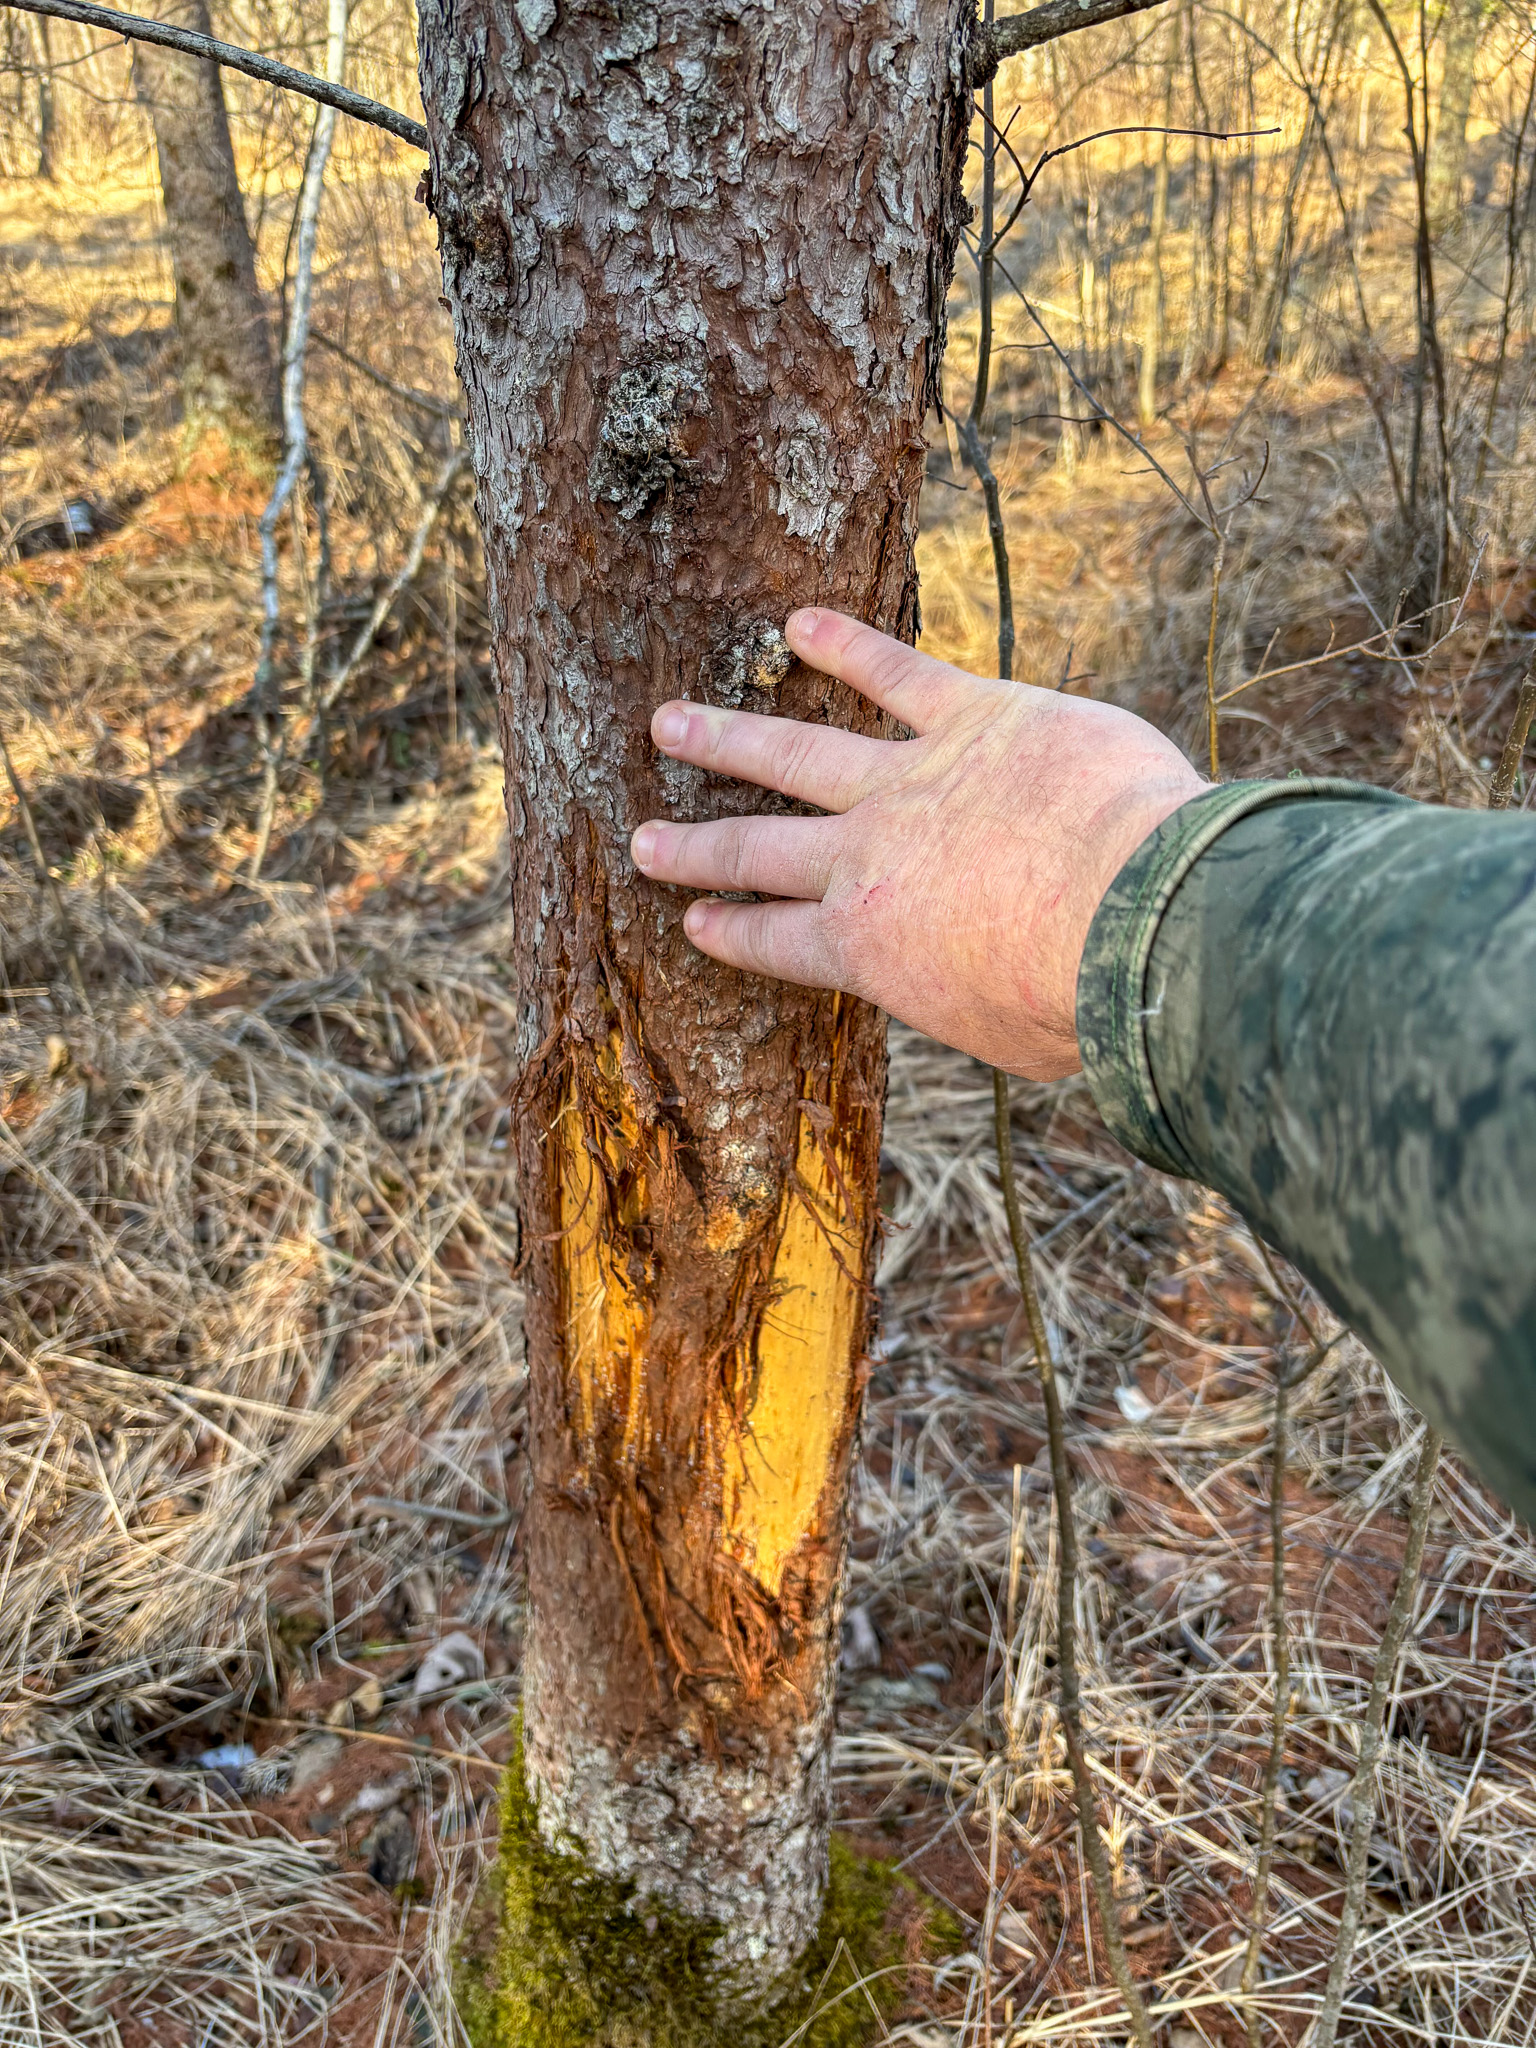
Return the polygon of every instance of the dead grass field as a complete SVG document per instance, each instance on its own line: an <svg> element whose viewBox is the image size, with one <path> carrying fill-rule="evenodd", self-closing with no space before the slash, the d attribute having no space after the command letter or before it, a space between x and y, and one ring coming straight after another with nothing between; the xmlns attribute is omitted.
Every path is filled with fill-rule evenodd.
<svg viewBox="0 0 1536 2048"><path fill-rule="evenodd" d="M471 514L459 501L312 765L286 794L262 882L242 879L256 819L251 718L262 484L219 448L179 445L167 281L150 186L130 154L84 183L0 185L0 724L50 871L42 883L10 788L0 806L0 2042L31 2048L417 2048L460 2041L449 1994L452 1939L495 1837L496 1781L518 1695L523 1396L507 1122L506 847ZM838 1749L839 1824L954 1908L966 1946L940 1967L915 1967L895 2040L926 2048L1121 2041L1125 2028L1089 1920L1051 1679L1055 1559L1043 1435L1002 1220L986 1069L897 1028L887 1123L882 1311L858 1481ZM1285 1292L1225 1207L1124 1157L1075 1083L1015 1090L1015 1145L1070 1411L1087 1569L1078 1593L1090 1725L1130 1943L1168 2048L1233 2047L1269 1711L1267 1446L1274 1369L1301 1344ZM1345 2026L1355 2043L1517 2044L1536 2038L1536 1548L1449 1457L1389 1725L1367 1915ZM1422 1427L1358 1344L1344 1339L1295 1396L1288 1518L1294 1701L1261 2010L1272 2040L1302 2040L1337 1926L1346 1785ZM996 461L1008 514L1024 680L1118 696L1200 745L1208 566L1201 534L1121 443L1086 432L1069 469L1025 369L1005 376ZM397 389L452 399L450 348L411 170L348 159L329 198L316 327L398 387L393 394L327 349L312 352L312 423L338 478L336 632L360 618L401 557L448 429ZM1454 638L1427 664L1347 654L1245 692L1221 726L1231 770L1355 773L1448 801L1476 801L1536 628L1521 417ZM1234 363L1181 404L1201 443L1270 448L1266 488L1240 525L1220 659L1227 687L1369 633L1379 481L1359 382L1305 352L1264 373ZM936 425L923 542L925 645L987 668L995 606L980 502ZM963 390L975 319L957 287L952 379ZM418 1689L434 1644L471 1639L437 1689ZM277 268L286 217L273 197L262 253ZM93 530L70 541L68 504L86 503Z"/></svg>

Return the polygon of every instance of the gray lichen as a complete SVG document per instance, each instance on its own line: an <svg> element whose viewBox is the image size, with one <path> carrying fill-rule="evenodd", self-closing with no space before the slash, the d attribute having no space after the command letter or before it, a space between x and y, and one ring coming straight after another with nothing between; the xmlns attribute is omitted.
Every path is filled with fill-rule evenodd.
<svg viewBox="0 0 1536 2048"><path fill-rule="evenodd" d="M668 361L651 361L627 367L617 375L610 388L599 433L599 444L589 465L588 484L593 499L617 505L620 517L631 521L641 516L686 473L686 452L682 438L683 423L699 407L704 391L703 380L684 364Z"/></svg>
<svg viewBox="0 0 1536 2048"><path fill-rule="evenodd" d="M536 43L545 35L554 24L557 13L555 0L513 0L513 11L521 27L530 40Z"/></svg>
<svg viewBox="0 0 1536 2048"><path fill-rule="evenodd" d="M702 691L708 701L729 708L769 709L776 700L778 689L793 664L794 657L779 628L769 620L753 620L707 661Z"/></svg>

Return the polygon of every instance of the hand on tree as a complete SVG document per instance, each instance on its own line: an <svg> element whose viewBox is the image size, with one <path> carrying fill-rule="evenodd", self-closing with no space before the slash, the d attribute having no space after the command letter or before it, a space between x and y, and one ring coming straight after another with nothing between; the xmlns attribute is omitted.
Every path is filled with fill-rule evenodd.
<svg viewBox="0 0 1536 2048"><path fill-rule="evenodd" d="M701 951L748 972L852 992L932 1036L1016 1074L1047 1080L1078 1069L1074 998L1080 957L1094 913L1112 878L1145 836L1205 784L1178 749L1145 721L1112 706L1008 682L982 681L835 612L804 609L789 617L785 638L803 662L850 684L916 733L909 741L883 741L832 728L674 700L657 709L651 733L662 752L714 772L779 790L830 815L815 817L750 816L695 824L648 821L632 835L634 862L650 879L707 891L752 892L772 900L744 904L705 897L688 907L684 929Z"/></svg>

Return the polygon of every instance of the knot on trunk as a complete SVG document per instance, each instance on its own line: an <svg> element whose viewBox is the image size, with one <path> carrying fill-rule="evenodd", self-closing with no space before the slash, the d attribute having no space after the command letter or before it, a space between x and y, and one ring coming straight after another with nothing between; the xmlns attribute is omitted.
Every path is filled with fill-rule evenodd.
<svg viewBox="0 0 1536 2048"><path fill-rule="evenodd" d="M726 707L766 711L776 703L779 687L793 665L793 655L778 626L764 618L743 622L723 643L711 649L704 662L701 680L707 701Z"/></svg>
<svg viewBox="0 0 1536 2048"><path fill-rule="evenodd" d="M687 473L686 421L701 411L706 390L703 377L681 363L654 360L629 367L616 376L610 388L599 433L599 445L589 465L588 486L594 500L616 504L620 517L630 521L641 517Z"/></svg>

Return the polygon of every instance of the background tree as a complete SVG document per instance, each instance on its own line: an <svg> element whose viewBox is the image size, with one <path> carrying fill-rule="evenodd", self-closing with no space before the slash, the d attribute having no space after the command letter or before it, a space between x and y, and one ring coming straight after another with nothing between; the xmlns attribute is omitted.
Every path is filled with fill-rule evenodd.
<svg viewBox="0 0 1536 2048"><path fill-rule="evenodd" d="M792 665L778 629L796 603L827 602L911 638L918 622L913 550L927 413L935 402L968 123L964 0L887 0L855 11L814 0L773 11L678 1L631 8L437 2L421 18L422 84L433 148L432 190L480 492L513 845L522 1076L516 1105L534 1436L528 1560L532 1611L524 1684L527 1775L545 1839L574 1838L597 1871L722 1932L717 1962L772 1976L817 1927L827 1870L829 1753L846 1478L862 1393L884 1080L884 1021L859 1002L752 980L700 959L682 934L680 898L635 877L627 837L646 816L762 807L774 801L658 762L647 733L652 709L675 695L876 729L868 703Z"/></svg>
<svg viewBox="0 0 1536 2048"><path fill-rule="evenodd" d="M1462 185L1468 146L1468 127L1474 88L1477 55L1490 0L1448 0L1442 20L1443 56L1438 111L1428 150L1428 201L1431 226L1440 233L1455 225L1460 218Z"/></svg>
<svg viewBox="0 0 1536 2048"><path fill-rule="evenodd" d="M267 314L256 279L254 252L239 184L220 72L216 64L144 43L134 44L134 90L153 124L175 289L175 319L181 347L184 416L189 434L216 425L235 441L269 448L275 439L278 414L277 378ZM206 0L170 0L157 17L203 34L212 33Z"/></svg>
<svg viewBox="0 0 1536 2048"><path fill-rule="evenodd" d="M48 20L38 16L26 16L22 25L29 42L32 62L35 69L36 113L37 177L51 181L57 176L58 127L53 75L53 60Z"/></svg>

